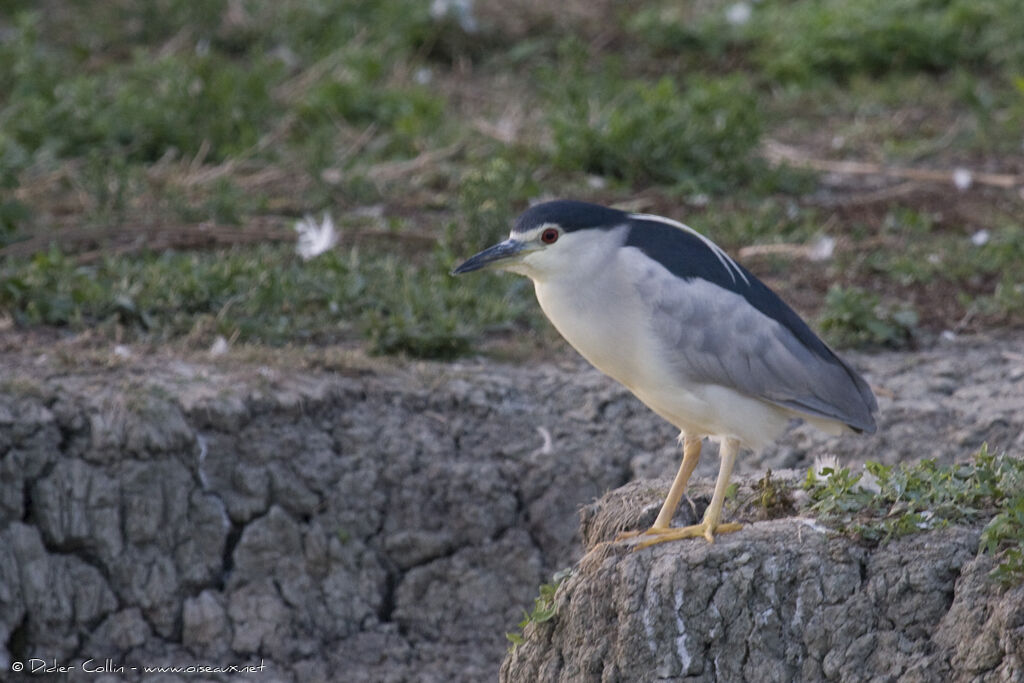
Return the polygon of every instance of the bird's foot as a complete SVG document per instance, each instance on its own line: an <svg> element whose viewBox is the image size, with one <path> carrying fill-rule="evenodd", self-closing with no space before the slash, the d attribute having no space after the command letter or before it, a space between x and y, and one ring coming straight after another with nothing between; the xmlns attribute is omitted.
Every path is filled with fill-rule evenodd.
<svg viewBox="0 0 1024 683"><path fill-rule="evenodd" d="M647 530L642 532L637 531L620 533L615 540L620 541L636 537L645 537L636 544L634 549L637 550L665 542L689 538L704 537L709 543L713 543L715 534L723 534L737 531L743 527L738 523L731 523L712 525L707 522L703 522L699 524L683 527L659 527L653 526Z"/></svg>

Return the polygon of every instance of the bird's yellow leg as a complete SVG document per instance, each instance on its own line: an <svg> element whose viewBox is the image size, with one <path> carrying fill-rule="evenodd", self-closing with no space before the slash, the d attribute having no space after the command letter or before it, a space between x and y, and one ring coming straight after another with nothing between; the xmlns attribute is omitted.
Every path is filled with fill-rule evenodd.
<svg viewBox="0 0 1024 683"><path fill-rule="evenodd" d="M663 542L688 538L704 537L708 542L713 542L715 534L727 533L739 530L743 526L737 523L719 524L726 491L739 447L739 442L734 439L727 439L722 442L720 470L712 500L705 513L703 520L700 524L678 528L661 528L656 521L654 526L643 534L652 537L641 540L635 548L640 549ZM687 461L684 454L684 466Z"/></svg>
<svg viewBox="0 0 1024 683"><path fill-rule="evenodd" d="M690 476L698 464L701 451L702 442L700 438L685 436L683 446L683 460L663 505L652 527L643 532L636 531L620 533L615 540L622 540L640 535L654 535L671 531L670 522L686 489Z"/></svg>

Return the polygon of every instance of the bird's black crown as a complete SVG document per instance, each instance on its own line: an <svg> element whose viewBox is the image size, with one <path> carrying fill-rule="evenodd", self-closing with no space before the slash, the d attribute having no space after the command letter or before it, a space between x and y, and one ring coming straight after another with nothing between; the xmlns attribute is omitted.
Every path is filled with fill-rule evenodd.
<svg viewBox="0 0 1024 683"><path fill-rule="evenodd" d="M545 224L554 224L560 226L566 232L591 228L610 227L626 223L630 220L627 213L619 210L585 202L570 200L556 200L535 205L523 212L516 221L513 232L524 233Z"/></svg>

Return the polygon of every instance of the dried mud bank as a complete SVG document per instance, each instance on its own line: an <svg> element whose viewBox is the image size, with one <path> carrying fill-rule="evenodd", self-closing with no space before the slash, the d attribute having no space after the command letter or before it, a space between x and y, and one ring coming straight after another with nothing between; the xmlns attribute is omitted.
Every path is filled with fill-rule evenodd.
<svg viewBox="0 0 1024 683"><path fill-rule="evenodd" d="M636 477L669 476L678 464L673 430L613 383L575 360L522 367L477 361L350 372L310 372L162 357L77 368L38 355L6 354L0 390L0 662L3 680L38 680L11 667L34 660L69 668L67 680L393 681L493 680L506 650L505 632L514 628L544 580L582 555L577 510ZM739 474L806 465L820 452L833 452L845 462L930 457L961 460L986 440L994 450L1024 451L1024 358L1019 336L965 339L922 353L855 357L881 395L881 433L873 439L830 439L800 427L760 457L740 456ZM743 572L726 570L731 557L749 556L748 566L761 568L772 556L785 563L838 553L824 537L811 546L783 546L766 536L741 534L694 554L694 567L713 555L718 576L740 592ZM259 672L145 675L141 667L261 666ZM599 565L619 578L634 562L653 562L671 549ZM944 579L953 592L974 561L960 550L948 551L964 561ZM697 474L713 474L717 466L710 448ZM950 548L968 547L969 530L950 540ZM877 623L855 637L882 637ZM87 660L115 671L86 673ZM781 629L779 640L788 648L792 633ZM635 596L617 595L613 604L628 604Z"/></svg>
<svg viewBox="0 0 1024 683"><path fill-rule="evenodd" d="M979 529L956 528L930 532L872 549L829 535L808 520L790 518L754 523L738 533L722 536L714 542L656 546L636 553L625 542L596 545L556 594L557 617L528 627L526 642L508 654L501 670L501 681L746 681L787 683L793 681L1024 681L1024 585L1003 592L987 576L995 564L991 556L977 556ZM596 515L617 514L615 501L603 501Z"/></svg>

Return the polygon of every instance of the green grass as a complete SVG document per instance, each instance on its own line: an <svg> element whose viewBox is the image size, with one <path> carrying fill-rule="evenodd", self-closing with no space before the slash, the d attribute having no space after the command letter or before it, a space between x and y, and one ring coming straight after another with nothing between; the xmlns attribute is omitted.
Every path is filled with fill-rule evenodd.
<svg viewBox="0 0 1024 683"><path fill-rule="evenodd" d="M523 611L524 617L518 624L518 631L506 633L506 637L511 643L511 649L514 649L525 642L524 631L531 624L540 624L550 620L556 616L555 597L558 588L564 580L570 576L573 570L570 566L555 573L550 583L541 584L538 597L534 601L534 605L530 613Z"/></svg>
<svg viewBox="0 0 1024 683"><path fill-rule="evenodd" d="M895 308L881 304L878 296L857 287L849 288L832 286L825 297L825 307L818 321L818 327L834 345L841 347L875 347L906 348L912 343L918 318L916 312L909 308Z"/></svg>
<svg viewBox="0 0 1024 683"><path fill-rule="evenodd" d="M1024 461L1006 454L990 454L985 446L968 463L944 466L927 459L915 465L885 466L871 461L865 464L866 474L855 474L845 468L837 470L825 468L820 479L810 469L805 486L811 496L810 511L826 523L842 532L873 542L884 542L924 530L941 528L955 524L978 524L987 522L981 537L981 549L999 556L1000 561L992 577L1003 583L1018 583L1024 580Z"/></svg>
<svg viewBox="0 0 1024 683"><path fill-rule="evenodd" d="M1012 0L954 0L948 3L929 0L867 0L851 3L840 0L818 0L804 3L794 12L791 3L777 1L764 4L764 22L751 22L747 36L754 44L754 58L769 76L800 81L816 78L842 81L855 74L878 75L893 71L910 72L944 72L966 65L981 69L1020 68L1024 65L1024 24Z"/></svg>
<svg viewBox="0 0 1024 683"><path fill-rule="evenodd" d="M1024 21L1014 0L865 0L851 3L844 0L772 0L750 3L750 19L731 26L727 13L735 3L729 0L688 5L666 2L650 3L630 18L629 29L648 46L661 54L706 55L721 61L739 58L764 79L805 85L842 83L857 75L879 76L890 73L942 73L965 67L984 72L999 71L1013 76L1024 67Z"/></svg>
<svg viewBox="0 0 1024 683"><path fill-rule="evenodd" d="M172 55L156 59L141 51L102 70L81 71L71 58L62 54L48 57L37 15L20 15L17 39L5 44L0 52L0 70L17 76L8 86L7 102L0 115L6 145L25 150L23 154L70 158L99 154L133 163L155 162L170 150L190 157L205 145L209 161L218 161L244 152L256 143L265 125L281 112L274 107L265 85L279 80L285 69L274 59L265 59L243 65L213 53Z"/></svg>
<svg viewBox="0 0 1024 683"><path fill-rule="evenodd" d="M636 184L660 184L679 187L691 192L714 191L749 183L760 173L768 173L753 153L762 133L756 98L740 79L690 79L680 84L666 76L653 83L625 80L606 67L597 74L581 73L570 79L567 86L561 76L552 91L551 123L555 145L555 162L565 167Z"/></svg>
<svg viewBox="0 0 1024 683"><path fill-rule="evenodd" d="M749 244L812 241L823 233L842 238L833 268L780 258L751 264L756 272L822 306L822 321L835 342L904 347L919 328L934 332L969 319L982 328L1024 322L1021 198L1000 190L981 206L948 196L905 204L899 198L844 212L820 202L818 175L766 164L760 151L765 140L780 138L812 154L941 167L1013 169L1024 121L1024 20L1014 0L756 1L746 24L727 21L732 0L685 3L652 1L628 8L595 4L574 15L532 4L512 14L478 2L467 16L431 16L431 4L406 0L303 0L191 3L184 0L97 3L13 0L0 9L0 249L31 239L36 255L5 257L0 266L0 306L19 326L46 325L156 341L206 339L215 333L271 344L360 340L375 352L447 357L469 351L495 335L542 327L524 283L490 276L453 280L446 274L454 261L498 240L516 214L537 198L562 196L630 203L684 220L733 251ZM211 253L160 252L164 244L188 251L190 242L163 239L147 251L151 235L207 225L288 228L299 216L326 211L348 225L377 210L393 239L340 246L339 252L302 265L285 246L237 246ZM133 243L139 247L79 266L79 251ZM993 238L978 248L966 238L984 228ZM97 239L65 239L75 231L93 231Z"/></svg>
<svg viewBox="0 0 1024 683"><path fill-rule="evenodd" d="M14 312L17 324L105 330L128 339L163 341L185 338L207 345L218 335L246 342L276 345L287 343L338 343L364 339L371 351L379 353L404 353L418 357L449 358L469 350L469 341L491 328L529 321L536 313L532 298L520 291L524 282L482 274L471 288L462 286L447 274L454 257L440 249L413 263L385 254L333 251L306 262L295 256L291 246L268 246L215 253L162 252L129 259L106 258L92 265L79 265L56 249L37 254L29 260L6 265L0 272L0 307Z"/></svg>

